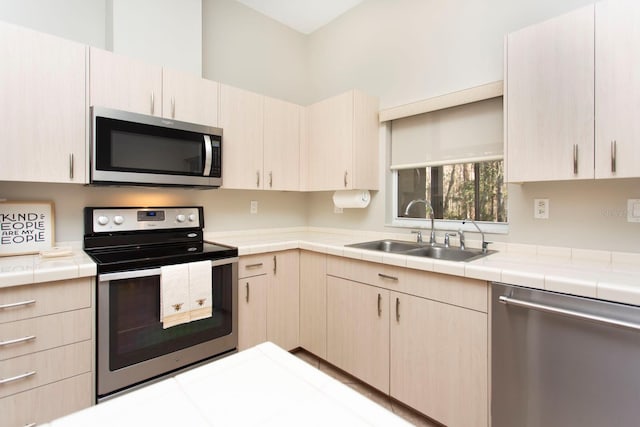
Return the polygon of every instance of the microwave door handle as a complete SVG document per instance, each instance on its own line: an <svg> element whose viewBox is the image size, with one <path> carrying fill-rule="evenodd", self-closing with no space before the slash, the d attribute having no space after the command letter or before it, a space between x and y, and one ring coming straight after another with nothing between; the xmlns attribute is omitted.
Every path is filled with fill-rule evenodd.
<svg viewBox="0 0 640 427"><path fill-rule="evenodd" d="M212 144L210 135L204 135L204 140L205 158L203 176L209 176L211 171L212 161Z"/></svg>

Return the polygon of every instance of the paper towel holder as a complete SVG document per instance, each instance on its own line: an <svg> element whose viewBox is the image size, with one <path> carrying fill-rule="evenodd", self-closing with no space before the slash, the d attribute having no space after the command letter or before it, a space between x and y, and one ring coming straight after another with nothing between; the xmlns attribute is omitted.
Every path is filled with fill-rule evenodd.
<svg viewBox="0 0 640 427"><path fill-rule="evenodd" d="M369 205L371 198L369 190L339 190L334 192L333 197L334 206L340 208L365 208Z"/></svg>

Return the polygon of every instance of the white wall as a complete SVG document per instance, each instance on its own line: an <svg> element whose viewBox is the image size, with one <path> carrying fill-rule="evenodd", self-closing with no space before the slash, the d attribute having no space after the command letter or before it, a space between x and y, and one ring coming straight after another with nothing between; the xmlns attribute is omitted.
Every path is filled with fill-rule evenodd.
<svg viewBox="0 0 640 427"><path fill-rule="evenodd" d="M0 0L0 20L9 22L58 36L101 48L105 48L106 44L105 38L106 30L105 26L106 6L105 0Z"/></svg>
<svg viewBox="0 0 640 427"><path fill-rule="evenodd" d="M307 37L233 0L203 0L203 74L206 78L303 105L308 104Z"/></svg>
<svg viewBox="0 0 640 427"><path fill-rule="evenodd" d="M202 76L202 0L107 0L107 23L107 48L116 53L137 58L147 62L190 73L198 76Z"/></svg>
<svg viewBox="0 0 640 427"><path fill-rule="evenodd" d="M355 87L380 97L382 108L388 108L490 82L503 79L504 34L591 3L593 0L447 0L368 0L311 35L308 42L311 100L318 100ZM503 236L492 235L491 240L537 244L639 252L640 223L626 223L626 199L640 197L640 180L593 181L509 185L509 235ZM317 226L385 230L389 202L384 185L373 197L371 205L367 210L345 210L345 214L334 214L331 205L331 193L314 193L309 196L308 223ZM533 220L533 198L550 198L550 220Z"/></svg>

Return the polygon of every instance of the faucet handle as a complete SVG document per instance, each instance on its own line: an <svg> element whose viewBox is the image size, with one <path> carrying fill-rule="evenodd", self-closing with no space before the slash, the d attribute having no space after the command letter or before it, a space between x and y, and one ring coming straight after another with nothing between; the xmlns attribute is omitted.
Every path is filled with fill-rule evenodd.
<svg viewBox="0 0 640 427"><path fill-rule="evenodd" d="M411 233L413 234L417 234L417 238L416 239L418 243L422 243L423 239L422 238L422 231L420 230L412 230Z"/></svg>
<svg viewBox="0 0 640 427"><path fill-rule="evenodd" d="M458 234L455 232L446 232L444 238L444 243L445 247L449 247L450 245L450 237L454 237Z"/></svg>

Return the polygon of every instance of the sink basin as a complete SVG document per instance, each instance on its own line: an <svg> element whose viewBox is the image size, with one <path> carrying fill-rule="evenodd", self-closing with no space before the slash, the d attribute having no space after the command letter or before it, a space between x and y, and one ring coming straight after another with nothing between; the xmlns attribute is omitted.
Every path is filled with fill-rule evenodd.
<svg viewBox="0 0 640 427"><path fill-rule="evenodd" d="M497 252L490 250L483 252L479 249L466 249L462 250L457 247L431 246L426 243L416 243L386 239L382 240L353 244L345 245L350 247L412 256L451 261L464 262L468 262L488 255Z"/></svg>
<svg viewBox="0 0 640 427"><path fill-rule="evenodd" d="M451 261L466 262L483 257L496 252L491 250L484 252L479 249L466 249L462 250L456 247L450 248L439 246L425 246L404 252L404 254L408 255L426 257L436 259Z"/></svg>
<svg viewBox="0 0 640 427"><path fill-rule="evenodd" d="M421 244L401 241L389 240L380 240L376 241L346 245L349 247L387 252L394 253L402 253L411 250L415 249L419 249L423 246Z"/></svg>

